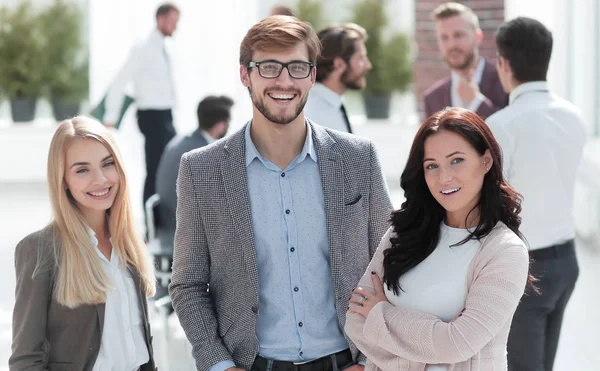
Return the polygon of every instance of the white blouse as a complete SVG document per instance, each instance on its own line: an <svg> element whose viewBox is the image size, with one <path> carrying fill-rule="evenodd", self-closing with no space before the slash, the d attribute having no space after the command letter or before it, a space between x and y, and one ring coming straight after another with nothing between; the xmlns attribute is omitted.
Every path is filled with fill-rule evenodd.
<svg viewBox="0 0 600 371"><path fill-rule="evenodd" d="M132 277L126 266L120 263L120 259L113 248L110 261L104 256L98 248L98 240L92 231L91 237L106 273L113 283L113 290L108 293L105 308L105 316L100 348L98 356L92 371L136 371L142 365L149 361L149 354L145 338L140 299Z"/></svg>
<svg viewBox="0 0 600 371"><path fill-rule="evenodd" d="M406 308L437 316L444 322L450 322L458 316L464 308L467 291L467 271L476 253L481 245L478 240L471 240L464 244L452 247L452 245L461 241L470 234L468 230L449 227L442 222L440 240L436 248L425 260L405 274L399 279L402 290L398 296L384 285L386 296L389 302L395 306ZM448 364L427 365L426 371L448 371Z"/></svg>

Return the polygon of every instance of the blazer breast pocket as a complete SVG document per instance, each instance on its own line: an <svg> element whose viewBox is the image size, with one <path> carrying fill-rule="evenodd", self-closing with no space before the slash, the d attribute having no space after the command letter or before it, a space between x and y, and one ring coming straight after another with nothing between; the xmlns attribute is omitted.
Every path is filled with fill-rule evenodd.
<svg viewBox="0 0 600 371"><path fill-rule="evenodd" d="M345 206L347 207L352 206L359 204L362 204L362 194L359 194L359 195L351 199L351 201L347 202L345 202Z"/></svg>

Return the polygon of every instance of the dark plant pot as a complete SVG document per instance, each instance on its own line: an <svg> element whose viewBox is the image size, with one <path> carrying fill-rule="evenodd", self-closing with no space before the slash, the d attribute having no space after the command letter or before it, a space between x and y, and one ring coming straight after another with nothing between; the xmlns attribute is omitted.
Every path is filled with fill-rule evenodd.
<svg viewBox="0 0 600 371"><path fill-rule="evenodd" d="M11 110L13 122L18 123L26 122L30 122L34 120L35 116L37 97L17 97L10 99Z"/></svg>
<svg viewBox="0 0 600 371"><path fill-rule="evenodd" d="M51 102L53 110L54 118L59 122L63 121L63 120L77 116L79 113L80 103L72 103L66 102L60 98L52 98L52 102Z"/></svg>
<svg viewBox="0 0 600 371"><path fill-rule="evenodd" d="M391 94L377 94L363 93L363 99L367 118L376 119L385 119L389 118L390 110L391 98Z"/></svg>

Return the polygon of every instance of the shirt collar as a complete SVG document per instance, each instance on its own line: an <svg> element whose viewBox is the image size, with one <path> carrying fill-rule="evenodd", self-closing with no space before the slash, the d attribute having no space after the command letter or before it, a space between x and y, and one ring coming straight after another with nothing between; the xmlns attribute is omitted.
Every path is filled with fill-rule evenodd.
<svg viewBox="0 0 600 371"><path fill-rule="evenodd" d="M312 129L310 124L305 121L305 124L307 129L305 142L302 151L287 168L289 168L295 164L304 161L308 157L317 163L317 154L314 146L314 142L312 136ZM245 149L246 166L247 168L250 164L257 157L265 166L269 167L270 162L262 156L260 154L256 148L251 138L250 132L252 121L246 126L245 133Z"/></svg>
<svg viewBox="0 0 600 371"><path fill-rule="evenodd" d="M473 79L476 84L480 85L483 73L485 66L485 58L481 57L480 56L479 61L479 62L473 75ZM460 80L461 76L456 71L452 70L451 72L452 86L456 86Z"/></svg>
<svg viewBox="0 0 600 371"><path fill-rule="evenodd" d="M549 91L547 81L535 81L523 83L518 86L511 91L509 95L509 105L516 99L520 96L528 92L536 91L537 92L545 92Z"/></svg>
<svg viewBox="0 0 600 371"><path fill-rule="evenodd" d="M89 236L95 249L97 254L101 259L110 264L117 265L119 264L119 260L118 256L115 252L115 251L114 247L111 252L111 257L110 261L104 256L98 247L98 240L96 235L94 231L89 227L87 227L88 233ZM112 245L112 238L108 240Z"/></svg>
<svg viewBox="0 0 600 371"><path fill-rule="evenodd" d="M333 107L338 108L342 106L343 100L342 96L340 95L323 84L318 81L312 88L310 93L320 97Z"/></svg>
<svg viewBox="0 0 600 371"><path fill-rule="evenodd" d="M209 144L210 144L216 141L216 139L212 137L209 133L204 130L200 130L200 134L205 138L208 143Z"/></svg>
<svg viewBox="0 0 600 371"><path fill-rule="evenodd" d="M150 37L153 39L158 40L161 42L163 42L165 38L165 36L157 29L155 29L151 32Z"/></svg>

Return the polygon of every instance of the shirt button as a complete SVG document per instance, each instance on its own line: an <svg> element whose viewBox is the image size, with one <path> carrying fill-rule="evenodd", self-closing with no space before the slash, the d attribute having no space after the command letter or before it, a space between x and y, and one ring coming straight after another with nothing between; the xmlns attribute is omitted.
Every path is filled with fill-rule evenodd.
<svg viewBox="0 0 600 371"><path fill-rule="evenodd" d="M281 175L281 177L285 177L286 174L284 173L286 172L282 172Z"/></svg>
<svg viewBox="0 0 600 371"><path fill-rule="evenodd" d="M252 308L251 308L253 313L256 314L258 314L258 307L256 306L252 306Z"/></svg>
<svg viewBox="0 0 600 371"><path fill-rule="evenodd" d="M285 212L286 214L290 214L291 211L288 209L286 209Z"/></svg>
<svg viewBox="0 0 600 371"><path fill-rule="evenodd" d="M294 290L296 292L300 291L299 290L299 288L298 287L294 287L293 291Z"/></svg>
<svg viewBox="0 0 600 371"><path fill-rule="evenodd" d="M291 252L294 252L295 250L294 246L293 248L292 246L290 249Z"/></svg>
<svg viewBox="0 0 600 371"><path fill-rule="evenodd" d="M301 357L303 354L302 350L299 354Z"/></svg>
<svg viewBox="0 0 600 371"><path fill-rule="evenodd" d="M298 325L300 327L304 326L303 325L303 322L299 322Z"/></svg>

